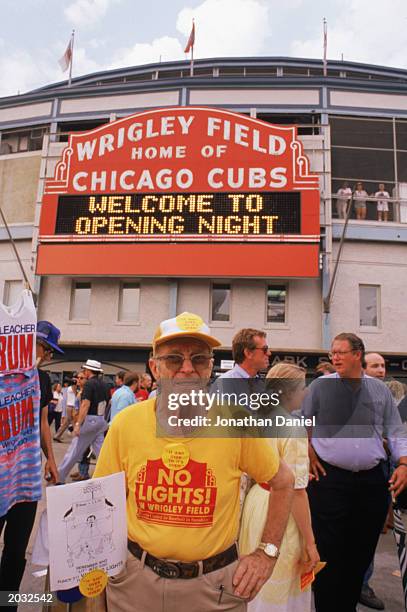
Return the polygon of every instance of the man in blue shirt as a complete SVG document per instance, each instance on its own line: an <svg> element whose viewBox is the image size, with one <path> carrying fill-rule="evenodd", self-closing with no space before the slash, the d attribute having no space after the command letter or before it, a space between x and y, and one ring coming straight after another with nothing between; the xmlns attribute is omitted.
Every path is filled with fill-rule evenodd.
<svg viewBox="0 0 407 612"><path fill-rule="evenodd" d="M136 403L138 401L135 397L135 391L137 390L139 382L139 375L135 372L128 372L124 377L123 385L116 390L113 395L111 401L111 408L110 423L114 418L114 417L126 407Z"/></svg>
<svg viewBox="0 0 407 612"><path fill-rule="evenodd" d="M315 417L316 425L313 430L310 447L311 474L315 475L308 488L313 527L320 558L328 564L316 578L314 587L316 612L355 612L365 573L373 556L389 505L389 491L396 497L407 485L407 438L396 406L389 390L382 381L365 375L363 371L365 350L362 340L352 333L341 333L333 341L330 356L337 373L316 379L310 386L302 407L302 414L307 417ZM388 482L383 467L387 457L383 445L383 437L388 439L389 448L397 466Z"/></svg>

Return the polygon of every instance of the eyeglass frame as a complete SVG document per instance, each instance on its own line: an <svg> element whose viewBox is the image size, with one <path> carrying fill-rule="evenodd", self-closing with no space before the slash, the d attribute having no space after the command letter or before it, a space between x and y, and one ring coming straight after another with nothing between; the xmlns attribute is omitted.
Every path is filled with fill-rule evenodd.
<svg viewBox="0 0 407 612"><path fill-rule="evenodd" d="M328 352L328 357L331 361L335 355L340 355L340 356L344 355L348 353L353 353L361 350L359 349L350 349L352 350L342 351L332 351Z"/></svg>
<svg viewBox="0 0 407 612"><path fill-rule="evenodd" d="M51 355L52 356L54 352L54 349L48 345L47 344L46 342L42 340L37 338L37 343L44 349L44 353L47 353Z"/></svg>
<svg viewBox="0 0 407 612"><path fill-rule="evenodd" d="M265 355L268 353L271 353L271 348L267 345L263 347L255 347L249 350L262 350Z"/></svg>
<svg viewBox="0 0 407 612"><path fill-rule="evenodd" d="M172 371L179 371L183 366L185 360L189 360L195 371L198 371L197 367L193 363L193 357L204 357L208 359L208 363L206 366L202 366L202 369L209 366L210 362L214 357L213 353L208 355L203 353L199 353L188 356L187 357L181 354L173 353L168 354L159 356L153 356L152 359L159 361L164 361L170 357L176 357L183 360L182 361L177 368ZM169 369L172 369L171 366L166 364Z"/></svg>

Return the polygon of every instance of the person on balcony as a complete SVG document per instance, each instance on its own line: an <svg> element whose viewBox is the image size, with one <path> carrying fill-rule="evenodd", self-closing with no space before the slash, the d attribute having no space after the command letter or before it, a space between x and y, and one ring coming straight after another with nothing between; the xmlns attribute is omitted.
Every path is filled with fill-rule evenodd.
<svg viewBox="0 0 407 612"><path fill-rule="evenodd" d="M336 206L337 214L340 219L345 219L347 215L347 207L350 200L352 196L352 192L347 182L344 182L337 192Z"/></svg>
<svg viewBox="0 0 407 612"><path fill-rule="evenodd" d="M358 181L356 184L353 196L354 196L354 204L356 215L356 220L365 220L366 218L367 209L366 202L369 194L365 190L362 182Z"/></svg>

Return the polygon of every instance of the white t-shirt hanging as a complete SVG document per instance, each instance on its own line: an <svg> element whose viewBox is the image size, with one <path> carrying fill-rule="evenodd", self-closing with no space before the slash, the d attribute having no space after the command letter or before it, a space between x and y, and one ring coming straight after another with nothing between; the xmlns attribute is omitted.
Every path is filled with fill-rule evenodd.
<svg viewBox="0 0 407 612"><path fill-rule="evenodd" d="M36 330L37 318L36 311L31 292L25 288L16 302L10 306L6 306L0 302L0 374L10 374L23 372L32 369L36 364Z"/></svg>

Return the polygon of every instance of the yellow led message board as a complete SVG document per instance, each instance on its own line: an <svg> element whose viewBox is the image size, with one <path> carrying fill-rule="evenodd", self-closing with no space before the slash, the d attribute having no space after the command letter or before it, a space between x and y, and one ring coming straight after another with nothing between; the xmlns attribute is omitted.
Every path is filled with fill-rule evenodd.
<svg viewBox="0 0 407 612"><path fill-rule="evenodd" d="M300 193L296 192L228 193L160 193L152 194L59 196L55 234L82 236L130 236L155 237L169 234L190 235L192 239L207 236L222 236L225 241L229 235L235 238L237 234L264 237L280 234L299 234L301 230Z"/></svg>

